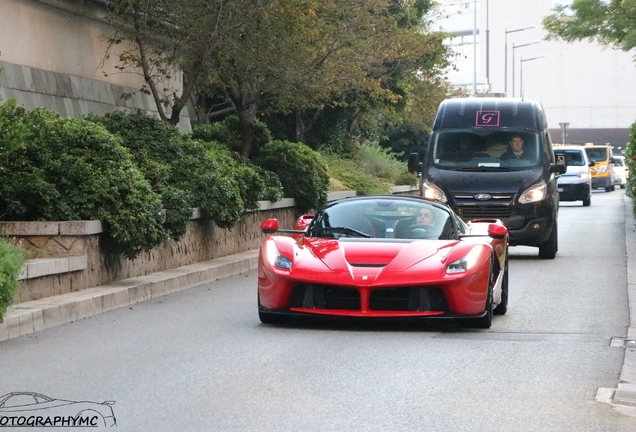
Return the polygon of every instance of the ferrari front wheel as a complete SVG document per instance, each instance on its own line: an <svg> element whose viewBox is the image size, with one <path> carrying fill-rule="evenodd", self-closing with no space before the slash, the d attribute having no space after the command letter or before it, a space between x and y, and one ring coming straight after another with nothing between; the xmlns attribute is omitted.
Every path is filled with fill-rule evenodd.
<svg viewBox="0 0 636 432"><path fill-rule="evenodd" d="M508 296L509 290L508 285L509 287L508 270L508 261L507 257L504 266L504 271L502 284L501 301L495 308L493 312L496 315L503 315L507 312Z"/></svg>
<svg viewBox="0 0 636 432"><path fill-rule="evenodd" d="M475 328L486 329L491 327L493 318L494 303L493 300L493 287L495 279L493 273L492 258L491 263L490 274L488 282L488 288L486 301L485 306L485 314L478 318L471 319L468 323L469 326Z"/></svg>

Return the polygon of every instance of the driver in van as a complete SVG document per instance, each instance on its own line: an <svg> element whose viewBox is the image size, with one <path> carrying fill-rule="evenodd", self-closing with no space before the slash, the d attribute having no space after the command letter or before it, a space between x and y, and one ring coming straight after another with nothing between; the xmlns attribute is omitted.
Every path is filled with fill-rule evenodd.
<svg viewBox="0 0 636 432"><path fill-rule="evenodd" d="M500 157L501 160L520 159L528 159L531 157L525 152L524 145L525 143L523 139L520 135L513 135L509 142L509 147L507 151L503 153Z"/></svg>

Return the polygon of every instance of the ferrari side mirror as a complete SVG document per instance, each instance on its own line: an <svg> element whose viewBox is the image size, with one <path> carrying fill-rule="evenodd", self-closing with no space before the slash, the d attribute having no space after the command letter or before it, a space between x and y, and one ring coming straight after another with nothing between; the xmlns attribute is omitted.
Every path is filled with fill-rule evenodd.
<svg viewBox="0 0 636 432"><path fill-rule="evenodd" d="M488 227L488 235L493 238L497 239L501 239L505 238L508 234L508 231L506 227L502 225L498 224L490 224Z"/></svg>
<svg viewBox="0 0 636 432"><path fill-rule="evenodd" d="M279 229L279 224L277 219L268 219L264 221L263 221L260 226L261 230L264 234L272 234L278 231Z"/></svg>

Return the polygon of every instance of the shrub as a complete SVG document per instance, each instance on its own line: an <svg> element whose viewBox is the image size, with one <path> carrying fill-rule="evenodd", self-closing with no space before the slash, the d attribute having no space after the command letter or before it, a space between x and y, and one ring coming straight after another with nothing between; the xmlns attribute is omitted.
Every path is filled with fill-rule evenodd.
<svg viewBox="0 0 636 432"><path fill-rule="evenodd" d="M192 138L208 142L216 141L224 144L226 148L240 154L242 147L239 119L237 115L230 115L221 121L205 125L197 124L192 124ZM257 156L262 147L272 140L271 134L265 123L259 120L256 120L252 155Z"/></svg>
<svg viewBox="0 0 636 432"><path fill-rule="evenodd" d="M252 205L251 196L241 188L243 177L250 177L246 170L232 160L229 151L219 148L209 151L203 143L179 132L175 127L145 113L141 112L128 113L116 110L101 117L91 116L86 118L104 125L109 131L122 137L123 143L132 153L140 169L149 180L154 190L162 196L166 217L164 226L169 232L172 238L178 240L185 232L189 223L193 208L198 207L209 215L219 227L228 228L238 221L246 205Z"/></svg>
<svg viewBox="0 0 636 432"><path fill-rule="evenodd" d="M352 190L356 191L358 195L369 195L388 194L392 183L374 176L369 173L364 171L357 162L352 159L344 159L339 155L332 153L322 153L327 163L329 175L334 183L340 184L347 190Z"/></svg>
<svg viewBox="0 0 636 432"><path fill-rule="evenodd" d="M161 226L162 214L161 200L137 168L129 152L121 145L121 141L102 127L86 120L62 119L58 114L39 108L30 111L18 106L5 104L0 113L0 117L10 118L29 126L21 147L11 152L0 153L0 214L3 220L44 221L97 219L105 223L109 241L113 251L131 258L162 243L168 237Z"/></svg>
<svg viewBox="0 0 636 432"><path fill-rule="evenodd" d="M11 305L19 283L18 278L25 260L22 250L18 247L12 245L3 239L0 239L0 323L3 322L3 317L9 305Z"/></svg>
<svg viewBox="0 0 636 432"><path fill-rule="evenodd" d="M631 197L633 201L633 212L636 217L636 122L631 127L630 141L629 141L625 155L625 161L629 174L627 181L626 190L627 195Z"/></svg>
<svg viewBox="0 0 636 432"><path fill-rule="evenodd" d="M286 196L294 198L297 206L302 211L319 208L326 200L329 186L329 177L326 164L320 153L312 150L302 143L295 143L287 141L273 141L262 147L260 157L256 160L261 167L277 174L281 182Z"/></svg>

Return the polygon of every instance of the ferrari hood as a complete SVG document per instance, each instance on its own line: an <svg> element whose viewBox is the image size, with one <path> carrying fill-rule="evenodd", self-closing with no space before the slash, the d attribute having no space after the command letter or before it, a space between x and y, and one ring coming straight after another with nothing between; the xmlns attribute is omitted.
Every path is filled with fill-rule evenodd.
<svg viewBox="0 0 636 432"><path fill-rule="evenodd" d="M448 241L440 241L424 240L403 242L377 241L371 241L355 239L342 239L338 240L322 239L312 239L306 238L306 244L311 250L313 255L319 259L332 271L340 271L355 272L357 268L367 272L371 268L382 268L384 272L390 271L401 272L416 264L437 254L441 246L447 245Z"/></svg>

